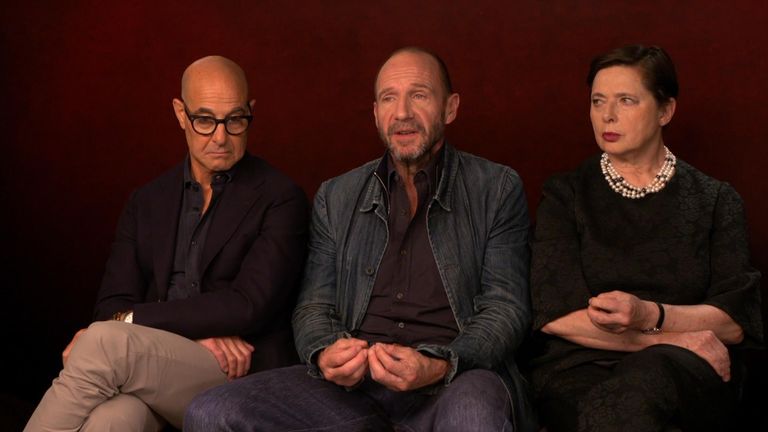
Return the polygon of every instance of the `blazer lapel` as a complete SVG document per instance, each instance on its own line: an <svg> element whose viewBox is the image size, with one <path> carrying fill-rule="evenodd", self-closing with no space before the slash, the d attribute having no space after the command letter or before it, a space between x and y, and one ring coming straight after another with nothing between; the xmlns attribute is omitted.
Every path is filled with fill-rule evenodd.
<svg viewBox="0 0 768 432"><path fill-rule="evenodd" d="M217 205L205 243L202 256L200 269L201 275L205 275L208 267L213 259L230 239L233 234L238 228L247 214L258 198L257 190L264 180L258 176L262 170L253 163L243 163L238 169L235 177L231 183L227 185ZM252 161L258 159L245 155Z"/></svg>

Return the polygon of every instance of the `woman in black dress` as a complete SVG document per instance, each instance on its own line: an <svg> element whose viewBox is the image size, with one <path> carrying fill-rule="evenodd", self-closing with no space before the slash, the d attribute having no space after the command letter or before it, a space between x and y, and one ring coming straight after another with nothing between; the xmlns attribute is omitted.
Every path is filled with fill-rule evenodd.
<svg viewBox="0 0 768 432"><path fill-rule="evenodd" d="M750 266L742 201L730 185L707 176L676 157L664 145L661 132L675 114L678 86L674 67L668 55L659 47L627 46L593 59L588 77L591 94L590 114L596 141L602 152L567 174L554 176L545 183L537 220L533 249L532 288L535 351L532 378L541 421L548 431L649 431L679 428L686 430L724 430L732 419L742 378L737 348L762 342L759 289L760 273Z"/></svg>

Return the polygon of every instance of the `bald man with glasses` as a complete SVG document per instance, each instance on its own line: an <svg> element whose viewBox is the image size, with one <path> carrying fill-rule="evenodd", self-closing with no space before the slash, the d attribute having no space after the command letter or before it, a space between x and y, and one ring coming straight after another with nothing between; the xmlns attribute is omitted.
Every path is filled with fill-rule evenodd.
<svg viewBox="0 0 768 432"><path fill-rule="evenodd" d="M188 155L182 163L133 193L120 219L95 308L95 323L77 333L62 354L64 367L42 399L24 431L149 431L162 429L166 423L181 429L184 410L191 399L199 392L252 372L297 363L290 327L290 315L305 256L308 203L302 190L284 175L245 150L255 100L248 100L248 86L243 70L229 59L213 55L193 62L182 75L181 99L173 99L173 108L188 145Z"/></svg>

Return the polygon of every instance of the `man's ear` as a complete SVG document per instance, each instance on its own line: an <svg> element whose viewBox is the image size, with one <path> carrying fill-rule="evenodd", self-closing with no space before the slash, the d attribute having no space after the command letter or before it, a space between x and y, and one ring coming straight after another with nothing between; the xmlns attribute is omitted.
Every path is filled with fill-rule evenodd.
<svg viewBox="0 0 768 432"><path fill-rule="evenodd" d="M185 130L186 121L185 123L186 115L184 105L184 103L179 99L175 97L172 101L174 112L181 128L181 129Z"/></svg>
<svg viewBox="0 0 768 432"><path fill-rule="evenodd" d="M448 98L446 102L445 117L445 125L449 124L454 121L457 115L458 109L460 102L460 97L458 93L452 93Z"/></svg>

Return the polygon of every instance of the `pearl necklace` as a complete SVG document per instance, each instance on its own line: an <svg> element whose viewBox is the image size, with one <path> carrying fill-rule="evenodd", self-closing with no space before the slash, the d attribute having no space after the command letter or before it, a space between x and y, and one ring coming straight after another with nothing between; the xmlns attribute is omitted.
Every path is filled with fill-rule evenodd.
<svg viewBox="0 0 768 432"><path fill-rule="evenodd" d="M665 145L665 156L663 165L650 184L644 187L639 188L628 183L616 170L613 166L607 154L603 153L601 157L600 164L603 175L611 188L616 192L626 198L635 199L643 198L650 193L655 193L663 189L675 173L676 158Z"/></svg>

